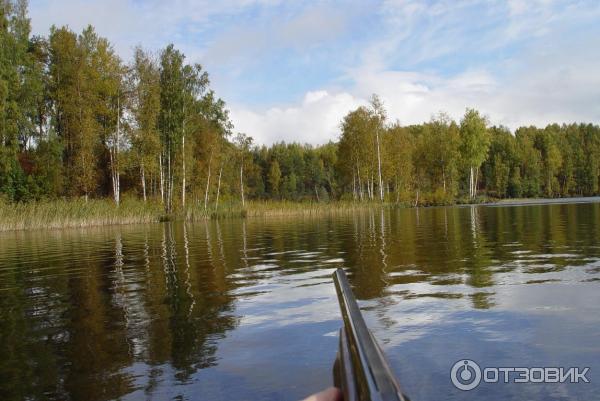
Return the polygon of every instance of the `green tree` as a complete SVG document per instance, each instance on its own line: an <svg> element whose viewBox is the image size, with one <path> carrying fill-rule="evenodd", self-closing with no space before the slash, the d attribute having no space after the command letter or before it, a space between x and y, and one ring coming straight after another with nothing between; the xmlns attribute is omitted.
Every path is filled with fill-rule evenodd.
<svg viewBox="0 0 600 401"><path fill-rule="evenodd" d="M557 124L547 126L544 130L539 130L536 140L536 146L541 152L544 167L543 170L544 179L545 195L549 197L553 197L560 192L559 181L558 177L562 163L562 157L558 143L558 137L560 133L560 128Z"/></svg>
<svg viewBox="0 0 600 401"><path fill-rule="evenodd" d="M235 142L237 147L239 160L239 172L240 196L243 208L245 206L244 187L244 171L247 166L247 160L249 151L253 141L253 138L246 135L242 133L238 133L235 138Z"/></svg>
<svg viewBox="0 0 600 401"><path fill-rule="evenodd" d="M370 101L370 111L372 123L372 130L374 131L377 157L378 185L380 197L380 201L384 202L384 190L382 177L380 136L385 128L386 112L383 103L377 95L373 94Z"/></svg>
<svg viewBox="0 0 600 401"><path fill-rule="evenodd" d="M394 187L397 202L412 189L414 171L413 170L414 138L408 129L396 123L389 128L384 140L384 149L387 149L387 168L391 177L393 177Z"/></svg>
<svg viewBox="0 0 600 401"><path fill-rule="evenodd" d="M342 123L342 131L339 148L340 154L340 168L344 173L345 178L350 184L353 189L354 198L362 200L367 197L370 199L374 198L375 179L378 173L378 161L375 135L381 123L381 118L373 115L373 111L364 107L360 107L345 116Z"/></svg>
<svg viewBox="0 0 600 401"><path fill-rule="evenodd" d="M512 171L509 182L508 193L510 197L518 198L522 196L523 192L521 175L519 166L516 166Z"/></svg>
<svg viewBox="0 0 600 401"><path fill-rule="evenodd" d="M136 158L136 164L139 170L139 177L142 195L145 202L147 198L147 177L159 177L159 161L157 156L160 152L160 136L158 128L158 118L160 111L160 73L157 63L149 53L144 51L141 47L137 47L134 52L134 59L129 71L129 92L131 93L129 106L134 120L131 140L134 154Z"/></svg>
<svg viewBox="0 0 600 401"><path fill-rule="evenodd" d="M337 195L339 187L338 174L335 168L338 162L338 148L337 144L333 142L328 143L319 147L314 150L322 164L322 169L324 184L326 187L327 197L334 197Z"/></svg>
<svg viewBox="0 0 600 401"><path fill-rule="evenodd" d="M108 40L96 36L93 32L86 30L83 36L90 36L85 39L85 43L92 49L89 56L89 63L86 67L90 99L95 99L91 106L95 124L93 130L99 130L99 139L102 144L99 169L104 182L108 180L110 188L105 188L105 192L111 192L115 203L119 206L121 190L122 156L121 151L130 143L127 133L128 129L123 118L123 111L127 103L128 92L124 78L126 70L120 59L115 53ZM98 135L94 133L89 135Z"/></svg>
<svg viewBox="0 0 600 401"><path fill-rule="evenodd" d="M160 162L161 174L161 191L166 210L169 214L173 209L173 193L175 177L175 162L177 153L180 148L183 135L185 84L183 69L184 56L171 44L162 51L160 58L161 62L160 75L160 100L159 129L161 136L161 145L162 149Z"/></svg>
<svg viewBox="0 0 600 401"><path fill-rule="evenodd" d="M281 172L278 161L274 160L271 164L269 171L268 180L272 193L276 196L279 192L279 188L281 180Z"/></svg>
<svg viewBox="0 0 600 401"><path fill-rule="evenodd" d="M18 200L23 192L25 185L23 181L24 175L18 157L20 149L19 138L28 138L29 123L26 117L25 108L21 96L26 94L23 73L26 62L29 34L29 21L26 17L26 1L13 2L5 0L0 0L0 7L0 192L6 194L9 199Z"/></svg>
<svg viewBox="0 0 600 401"><path fill-rule="evenodd" d="M439 113L438 115L433 117L429 123L424 124L424 130L422 131L423 139L422 145L426 148L422 151L424 161L428 173L431 192L436 192L441 189L443 196L445 202L454 197L458 170L460 137L458 125L451 120L449 116L443 113Z"/></svg>
<svg viewBox="0 0 600 401"><path fill-rule="evenodd" d="M517 149L519 161L521 182L521 187L522 195L529 197L537 197L541 195L543 179L542 175L543 171L543 162L541 153L539 149L535 147L535 138L537 134L537 128L533 127L520 127L515 133L517 144Z"/></svg>
<svg viewBox="0 0 600 401"><path fill-rule="evenodd" d="M215 182L211 178L211 171L218 172L217 177L217 198L220 192L221 182L224 164L228 159L227 145L233 126L229 118L228 112L222 99L217 98L213 90L208 90L201 98L198 103L198 109L194 119L195 123L194 148L194 155L196 162L194 163L195 177L196 184L200 183L200 177L206 176L204 199L205 208L207 208L211 192L211 183ZM205 73L206 83L208 86L208 78ZM214 165L217 169L213 169Z"/></svg>
<svg viewBox="0 0 600 401"><path fill-rule="evenodd" d="M107 40L98 37L90 25L78 36L67 28L52 28L50 38L50 51L49 82L53 113L52 120L54 129L62 139L64 152L63 158L66 182L70 183L66 193L75 196L83 195L86 199L91 195L98 193L101 166L102 142L106 140L106 134L109 129L113 129L116 115L107 111L108 96L104 73L103 52L109 51Z"/></svg>
<svg viewBox="0 0 600 401"><path fill-rule="evenodd" d="M40 140L37 143L34 155L35 164L33 171L36 178L36 185L39 192L37 197L54 197L62 194L65 183L62 159L63 151L63 144L60 138L55 132L51 131Z"/></svg>
<svg viewBox="0 0 600 401"><path fill-rule="evenodd" d="M213 101L209 101L209 108L203 100L214 98L210 92L207 97L205 92L209 82L207 73L203 71L199 64L191 65L184 64L184 55L174 48L172 44L161 52L160 83L160 96L159 129L161 135L162 156L160 161L161 167L161 182L163 182L165 205L167 212L171 212L173 208L173 198L175 179L176 175L180 178L181 186L181 203L185 206L187 189L187 169L193 148L186 148L186 138L190 135L196 136L201 130L200 120L207 117L203 112L212 113L221 106L222 102L218 99L216 108ZM225 115L219 118L226 118L226 113L220 113Z"/></svg>
<svg viewBox="0 0 600 401"><path fill-rule="evenodd" d="M505 197L509 195L510 189L511 172L515 167L517 161L517 157L515 145L515 138L506 127L493 127L489 128L490 136L490 145L488 157L482 166L483 176L485 183L485 187L488 192L499 197Z"/></svg>
<svg viewBox="0 0 600 401"><path fill-rule="evenodd" d="M487 156L490 140L486 128L487 121L475 109L467 109L460 123L460 132L461 138L460 151L463 158L464 165L468 168L469 184L469 198L475 198L477 191L477 184L479 168Z"/></svg>

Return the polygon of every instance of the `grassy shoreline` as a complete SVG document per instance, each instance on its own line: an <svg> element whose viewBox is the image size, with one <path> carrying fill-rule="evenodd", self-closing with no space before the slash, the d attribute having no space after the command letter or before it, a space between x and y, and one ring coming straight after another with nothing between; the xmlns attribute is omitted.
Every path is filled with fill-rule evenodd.
<svg viewBox="0 0 600 401"><path fill-rule="evenodd" d="M162 205L156 202L145 202L135 199L125 199L118 208L110 199L85 201L79 198L78 200L58 200L21 203L9 203L0 201L0 232L21 230L75 228L114 225L153 223L170 220L199 221L218 218L271 217L296 216L314 216L350 213L361 210L412 207L408 204L341 201L324 203L284 201L248 201L245 208L238 202L220 204L218 211L212 207L205 210L203 205L193 205L170 215L165 214ZM588 197L590 198L518 199L507 199L489 202L482 198L476 204L488 206L507 206L590 202L600 202L600 197Z"/></svg>
<svg viewBox="0 0 600 401"><path fill-rule="evenodd" d="M224 203L215 211L213 206L205 210L203 205L192 205L169 215L165 214L162 204L155 202L145 202L135 199L124 199L118 207L109 199L87 201L80 199L75 200L58 200L17 203L0 202L0 232L21 230L75 228L114 225L153 223L168 221L198 221L219 218L270 217L295 215L300 216L310 216L331 214L350 213L354 211L385 207L399 207L394 204L382 204L378 202L340 202L320 203L281 201L249 201L244 208L239 202Z"/></svg>
<svg viewBox="0 0 600 401"><path fill-rule="evenodd" d="M54 200L50 201L44 201L21 203L6 203L0 202L0 231L8 231L38 229L74 228L125 224L148 223L159 221L162 210L158 205L129 200L124 202L117 208L113 202L106 200L91 200L87 202L83 200Z"/></svg>

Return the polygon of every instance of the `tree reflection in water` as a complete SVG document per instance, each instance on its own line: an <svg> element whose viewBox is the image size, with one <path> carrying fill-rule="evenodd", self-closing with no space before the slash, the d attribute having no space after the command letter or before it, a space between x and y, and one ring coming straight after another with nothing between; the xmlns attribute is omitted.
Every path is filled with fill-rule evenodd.
<svg viewBox="0 0 600 401"><path fill-rule="evenodd" d="M324 218L221 220L195 224L173 223L141 226L1 234L0 245L0 399L63 400L155 399L190 398L199 391L210 391L210 399L244 398L246 394L255 398L298 399L312 386L328 385L339 315L330 276L335 267L344 267L368 321L392 360L408 379L418 382L427 378L402 365L403 355L415 350L423 365L451 354L448 338L468 337L471 345L478 342L461 327L486 327L480 336L528 338L531 327L519 332L519 315L530 324L540 317L529 311L541 308L555 321L570 318L572 327L591 325L598 310L586 303L586 315L576 314L582 308L575 295L594 297L589 288L600 278L600 204L514 207L461 207L399 210L381 209ZM433 389L421 397L435 399L437 382L429 377L422 387ZM578 344L594 349L585 332L578 332ZM296 377L296 389L290 389L285 375ZM484 354L493 341L477 349ZM440 367L434 364L425 367L434 373ZM502 320L515 309L509 324ZM526 348L535 349L539 337ZM446 338L435 333L450 331Z"/></svg>

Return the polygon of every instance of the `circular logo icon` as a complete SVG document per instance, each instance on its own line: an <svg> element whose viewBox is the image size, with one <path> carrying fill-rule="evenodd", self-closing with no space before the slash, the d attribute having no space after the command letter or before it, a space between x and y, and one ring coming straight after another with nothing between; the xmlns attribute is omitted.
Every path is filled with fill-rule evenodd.
<svg viewBox="0 0 600 401"><path fill-rule="evenodd" d="M463 391L468 391L474 389L480 384L482 376L480 366L475 362L468 359L464 359L456 362L453 366L450 373L452 383L457 388Z"/></svg>

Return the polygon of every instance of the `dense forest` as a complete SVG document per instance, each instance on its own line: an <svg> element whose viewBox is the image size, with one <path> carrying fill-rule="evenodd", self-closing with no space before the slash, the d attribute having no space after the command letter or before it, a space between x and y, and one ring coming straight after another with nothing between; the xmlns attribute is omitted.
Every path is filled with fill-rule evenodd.
<svg viewBox="0 0 600 401"><path fill-rule="evenodd" d="M226 200L271 199L326 201L332 200L381 201L414 204L442 204L472 200L481 195L494 198L580 196L600 194L600 126L592 124L549 125L544 128L522 127L513 132L502 126L492 126L479 111L469 108L458 122L441 112L424 124L407 126L392 121L380 99L374 94L369 105L349 112L340 123L340 141L318 146L295 143L279 143L268 146L255 146L251 137L235 131L224 102L211 88L207 72L198 64L189 64L182 53L169 44L157 54L137 47L128 63L120 59L107 39L100 37L91 26L77 34L67 27L52 27L47 37L32 36L26 0L0 0L0 198L12 202L60 198L112 198L118 206L123 195L163 204L167 213L190 204L208 208Z"/></svg>

